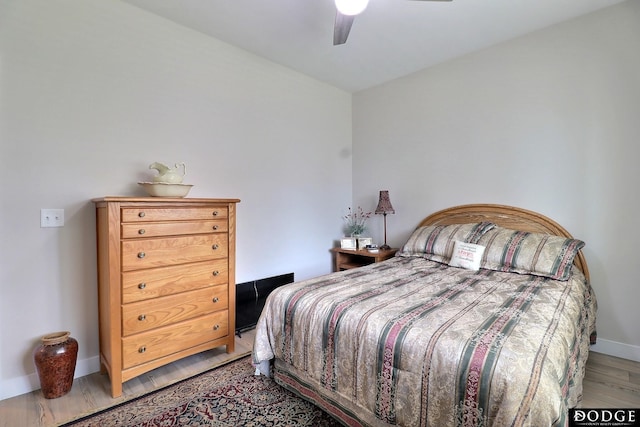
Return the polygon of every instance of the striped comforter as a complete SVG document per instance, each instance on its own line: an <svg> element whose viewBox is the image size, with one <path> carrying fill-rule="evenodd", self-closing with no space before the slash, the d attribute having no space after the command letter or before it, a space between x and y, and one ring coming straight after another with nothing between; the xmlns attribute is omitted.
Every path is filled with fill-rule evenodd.
<svg viewBox="0 0 640 427"><path fill-rule="evenodd" d="M581 273L575 269L570 279L565 282L534 276L488 270L472 271L451 267L418 257L397 257L384 262L299 282L276 289L269 297L257 326L253 357L256 364L275 358L275 379L281 384L319 405L347 425L454 426L566 426L568 408L575 406L580 398L590 336L595 330L595 298Z"/></svg>

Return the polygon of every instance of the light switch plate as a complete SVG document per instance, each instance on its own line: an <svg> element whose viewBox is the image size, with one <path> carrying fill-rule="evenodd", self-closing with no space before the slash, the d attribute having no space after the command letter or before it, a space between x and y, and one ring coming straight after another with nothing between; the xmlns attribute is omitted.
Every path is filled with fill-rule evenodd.
<svg viewBox="0 0 640 427"><path fill-rule="evenodd" d="M60 227L64 226L64 209L41 209L41 228L50 227Z"/></svg>

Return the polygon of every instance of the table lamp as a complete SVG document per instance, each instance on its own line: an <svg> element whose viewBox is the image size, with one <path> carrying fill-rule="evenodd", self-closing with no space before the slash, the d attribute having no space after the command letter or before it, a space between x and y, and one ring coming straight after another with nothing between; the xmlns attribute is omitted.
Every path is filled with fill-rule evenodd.
<svg viewBox="0 0 640 427"><path fill-rule="evenodd" d="M384 218L384 245L380 246L380 249L386 250L391 249L387 244L387 233L386 218L387 214L392 214L396 213L391 204L389 196L389 191L385 190L381 190L379 194L379 201L374 214L383 214Z"/></svg>

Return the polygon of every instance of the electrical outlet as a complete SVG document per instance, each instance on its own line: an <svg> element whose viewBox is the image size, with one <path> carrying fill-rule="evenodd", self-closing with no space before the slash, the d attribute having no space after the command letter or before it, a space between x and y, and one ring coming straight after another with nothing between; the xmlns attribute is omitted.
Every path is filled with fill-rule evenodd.
<svg viewBox="0 0 640 427"><path fill-rule="evenodd" d="M41 209L41 228L50 227L60 227L64 226L64 209Z"/></svg>

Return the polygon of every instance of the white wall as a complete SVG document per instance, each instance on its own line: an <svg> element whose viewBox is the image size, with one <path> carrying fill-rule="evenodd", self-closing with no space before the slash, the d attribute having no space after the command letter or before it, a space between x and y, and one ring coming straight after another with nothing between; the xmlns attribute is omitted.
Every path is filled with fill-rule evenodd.
<svg viewBox="0 0 640 427"><path fill-rule="evenodd" d="M293 271L299 280L331 271L330 247L341 234L343 212L351 203L351 95L118 1L109 0L93 1L0 0L0 200L0 399L40 388L30 352L43 334L68 329L80 344L76 377L98 370L98 347L94 207L89 199L109 195L145 195L135 183L150 180L154 173L147 166L153 162L187 162L186 183L194 184L190 197L238 197L237 280L241 282ZM64 208L65 227L40 229L40 208Z"/></svg>
<svg viewBox="0 0 640 427"><path fill-rule="evenodd" d="M640 157L640 1L629 1L353 95L354 204L374 208L378 189L388 189L397 214L388 217L388 233L391 244L400 246L421 218L434 211L459 204L483 202L520 206L554 218L587 244L585 252L599 303L598 325L599 343L592 349L640 361L640 322L637 249L640 233L637 223L640 206L640 169L637 164ZM379 238L382 225L379 219L376 232Z"/></svg>

